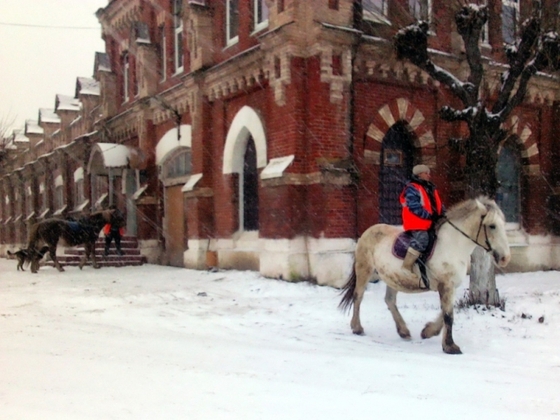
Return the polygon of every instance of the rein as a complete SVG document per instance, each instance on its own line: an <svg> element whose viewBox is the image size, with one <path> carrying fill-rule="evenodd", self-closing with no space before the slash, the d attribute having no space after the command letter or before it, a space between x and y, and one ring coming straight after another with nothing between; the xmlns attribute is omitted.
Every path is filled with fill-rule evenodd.
<svg viewBox="0 0 560 420"><path fill-rule="evenodd" d="M494 251L488 239L487 228L483 223L485 216L481 216L480 222L476 237L476 240L473 239L468 235L449 220L449 219L445 218L445 222L449 223L450 225L464 236L470 240L477 245L483 248L487 252ZM484 227L485 241L486 246L478 242L478 238L480 234L482 227Z"/></svg>

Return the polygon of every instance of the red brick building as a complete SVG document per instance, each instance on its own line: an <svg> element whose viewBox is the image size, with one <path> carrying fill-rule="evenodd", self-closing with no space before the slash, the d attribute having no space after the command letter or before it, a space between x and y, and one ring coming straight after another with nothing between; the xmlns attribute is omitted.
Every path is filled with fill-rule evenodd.
<svg viewBox="0 0 560 420"><path fill-rule="evenodd" d="M367 227L378 222L401 224L398 196L414 164L429 164L447 206L464 198L463 158L448 148L448 139L465 133L465 127L438 119L439 107L455 101L448 91L412 64L396 60L390 39L397 29L420 18L431 22L430 50L436 63L462 77L466 68L462 44L453 24L454 6L447 0L212 0L112 0L98 11L107 51L96 55L94 79L78 79L75 97L57 97L52 123L45 113L24 131L30 146L20 147L15 138L5 155L11 166L0 182L3 193L1 241L6 245L24 243L26 221L116 203L126 211L128 234L136 235L149 262L204 269L209 266L258 270L265 276L288 279L314 278L321 284L342 285L350 268L356 239ZM554 134L558 129L558 79L552 74L538 74L532 81L527 98L507 124L510 135L503 146L498 171L502 185L497 196L506 213L513 252L512 268L518 270L558 268L557 215L560 174L555 165L559 152ZM491 98L503 68L502 43L513 37L521 19L527 14L532 1L487 0L491 16L482 43L486 72L485 89ZM558 1L546 0L544 21L556 26ZM19 197L25 197L27 209L19 208Z"/></svg>

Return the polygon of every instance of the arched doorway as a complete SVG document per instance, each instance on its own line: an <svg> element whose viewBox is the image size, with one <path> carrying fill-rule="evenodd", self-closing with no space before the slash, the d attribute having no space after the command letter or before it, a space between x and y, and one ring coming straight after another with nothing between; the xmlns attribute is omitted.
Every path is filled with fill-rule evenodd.
<svg viewBox="0 0 560 420"><path fill-rule="evenodd" d="M164 211L163 228L165 240L165 249L168 265L180 267L184 266L183 258L183 254L187 247L187 238L182 188L186 181L186 177L191 174L191 152L190 148L178 147L166 156L161 165L161 180L164 186Z"/></svg>
<svg viewBox="0 0 560 420"><path fill-rule="evenodd" d="M190 125L180 125L179 131L175 128L169 130L161 137L156 147L156 163L159 168L159 179L163 192L163 208L162 227L165 244L163 263L173 266L184 267L184 253L188 246L188 242L186 218L184 207L184 195L182 188L188 180L192 170L191 150L192 140L192 130Z"/></svg>
<svg viewBox="0 0 560 420"><path fill-rule="evenodd" d="M244 179L240 183L240 197L242 197L240 203L243 207L240 213L243 217L239 225L246 231L253 231L259 229L259 210L258 179L257 162L256 149L254 141L251 136L247 142L246 149L244 155L244 161L242 177Z"/></svg>
<svg viewBox="0 0 560 420"><path fill-rule="evenodd" d="M511 228L519 228L520 214L520 179L521 161L518 149L512 137L505 142L499 153L496 171L499 185L496 195L496 201L504 213L507 222Z"/></svg>
<svg viewBox="0 0 560 420"><path fill-rule="evenodd" d="M412 136L404 122L398 122L391 127L387 132L382 142L381 161L379 176L379 207L380 215L379 222L394 225L402 225L401 208L399 200L399 196L403 189L412 172L413 160L414 162Z"/></svg>
<svg viewBox="0 0 560 420"><path fill-rule="evenodd" d="M259 175L258 170L265 167L267 162L267 151L266 138L263 125L259 116L252 108L245 106L234 117L227 135L224 150L224 159L223 174L229 174L234 173L238 174L238 191L239 199L238 210L240 231L259 231L259 208L258 183Z"/></svg>

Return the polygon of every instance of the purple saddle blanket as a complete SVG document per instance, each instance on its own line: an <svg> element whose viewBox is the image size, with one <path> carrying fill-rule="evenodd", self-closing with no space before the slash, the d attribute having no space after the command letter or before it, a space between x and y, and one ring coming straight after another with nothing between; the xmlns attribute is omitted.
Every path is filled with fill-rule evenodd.
<svg viewBox="0 0 560 420"><path fill-rule="evenodd" d="M407 232L401 232L396 239L393 245L392 252L395 257L400 259L404 259L406 255L408 249L412 238ZM435 242L429 251L429 253L427 256L426 261L432 256L433 250L435 247Z"/></svg>

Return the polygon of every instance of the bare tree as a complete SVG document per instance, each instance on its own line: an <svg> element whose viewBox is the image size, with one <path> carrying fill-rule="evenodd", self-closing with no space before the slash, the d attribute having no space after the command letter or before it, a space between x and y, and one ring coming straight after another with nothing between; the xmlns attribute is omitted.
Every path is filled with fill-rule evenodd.
<svg viewBox="0 0 560 420"><path fill-rule="evenodd" d="M8 133L12 131L14 123L15 123L16 117L9 113L3 116L0 116L0 158L2 158L5 153L5 147L8 140Z"/></svg>
<svg viewBox="0 0 560 420"><path fill-rule="evenodd" d="M473 197L480 195L495 197L498 186L496 170L500 145L506 139L507 133L501 126L517 106L521 104L527 92L529 80L538 72L545 70L557 70L560 65L559 55L560 43L557 32L542 30L542 6L540 1L534 1L532 15L522 24L517 38L513 44L505 45L508 70L501 74L496 97L488 98L483 90L485 70L480 48L480 39L483 28L488 19L487 7L471 4L461 7L455 15L457 30L464 44L466 58L470 72L466 81L460 80L450 72L436 65L428 54L428 24L424 22L415 23L400 30L394 37L394 44L399 59L407 59L444 85L460 100L463 108L457 109L451 106L443 106L439 112L440 118L448 122L463 121L469 128L468 137L459 139L450 139L450 146L466 155L465 175L467 180L468 196ZM498 304L493 265L480 247L474 254L470 285L471 301L477 303Z"/></svg>

